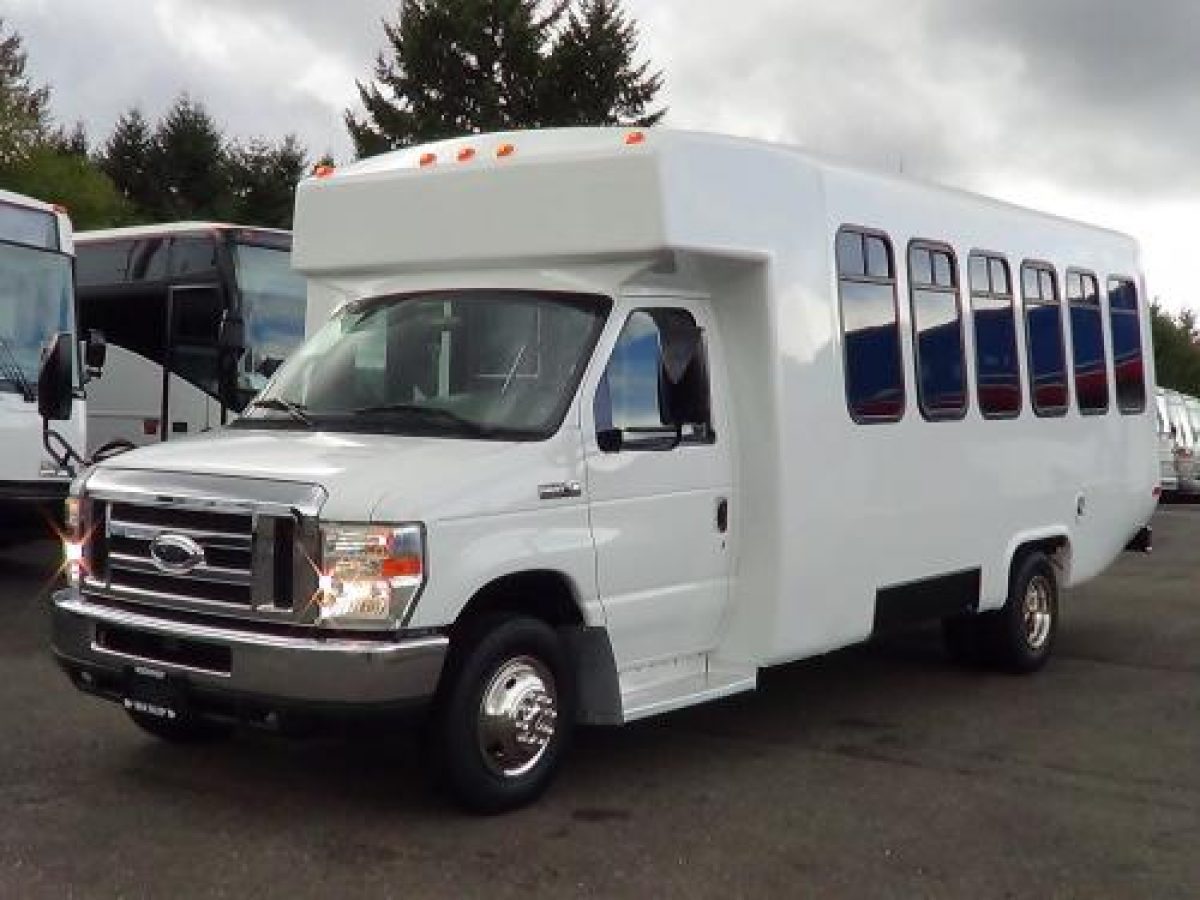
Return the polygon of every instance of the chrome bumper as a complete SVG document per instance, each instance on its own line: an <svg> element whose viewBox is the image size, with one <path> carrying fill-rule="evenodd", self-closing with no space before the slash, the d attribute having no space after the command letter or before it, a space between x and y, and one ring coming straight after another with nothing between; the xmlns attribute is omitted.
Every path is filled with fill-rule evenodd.
<svg viewBox="0 0 1200 900"><path fill-rule="evenodd" d="M250 697L259 706L383 707L400 706L429 699L436 689L448 647L448 637L437 636L391 642L353 638L319 639L272 635L205 625L186 624L144 613L129 612L90 602L73 588L57 592L53 598L52 644L55 654L81 688L97 684L97 673L111 682L129 673L148 670L182 684L189 693L231 698ZM154 652L157 645L166 648L184 646L197 649L197 663L170 661L168 652ZM112 628L135 640L116 646L102 638Z"/></svg>

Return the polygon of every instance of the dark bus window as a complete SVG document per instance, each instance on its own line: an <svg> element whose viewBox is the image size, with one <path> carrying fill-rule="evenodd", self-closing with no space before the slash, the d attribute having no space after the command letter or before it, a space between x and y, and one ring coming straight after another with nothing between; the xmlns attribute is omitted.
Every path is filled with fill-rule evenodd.
<svg viewBox="0 0 1200 900"><path fill-rule="evenodd" d="M1040 416L1064 416L1067 410L1068 393L1061 309L1053 269L1043 264L1025 263L1022 272L1029 365L1034 413Z"/></svg>
<svg viewBox="0 0 1200 900"><path fill-rule="evenodd" d="M209 274L217 268L217 244L214 236L207 237L187 237L175 238L172 242L170 258L170 268L172 276L185 276L193 274Z"/></svg>
<svg viewBox="0 0 1200 900"><path fill-rule="evenodd" d="M1143 412L1146 404L1146 388L1140 328L1140 315L1137 289L1132 278L1115 277L1108 280L1108 291L1113 348L1113 360L1118 409L1123 413L1134 414Z"/></svg>
<svg viewBox="0 0 1200 900"><path fill-rule="evenodd" d="M896 297L895 266L890 244L884 235L844 227L837 235L836 249L843 334L846 396L849 413L858 423L898 421L904 414L905 396L901 344Z"/></svg>
<svg viewBox="0 0 1200 900"><path fill-rule="evenodd" d="M160 281L166 278L168 266L167 260L168 250L168 241L161 236L137 240L130 248L127 277L129 281Z"/></svg>
<svg viewBox="0 0 1200 900"><path fill-rule="evenodd" d="M971 301L976 350L977 392L980 409L985 418L1011 418L1019 415L1023 402L1016 334L1016 322L1008 266L1005 258L974 252L971 256Z"/></svg>
<svg viewBox="0 0 1200 900"><path fill-rule="evenodd" d="M1106 413L1109 404L1108 376L1099 288L1097 278L1089 273L1072 271L1067 274L1067 299L1070 312L1074 375L1078 408L1082 414L1091 415Z"/></svg>
<svg viewBox="0 0 1200 900"><path fill-rule="evenodd" d="M79 242L76 248L76 275L79 286L106 285L113 285L122 283L126 280L129 267L129 260L133 245L132 241Z"/></svg>
<svg viewBox="0 0 1200 900"><path fill-rule="evenodd" d="M909 249L910 291L919 406L924 417L931 421L962 418L967 410L965 359L956 269L953 253L949 248L941 245L914 242Z"/></svg>

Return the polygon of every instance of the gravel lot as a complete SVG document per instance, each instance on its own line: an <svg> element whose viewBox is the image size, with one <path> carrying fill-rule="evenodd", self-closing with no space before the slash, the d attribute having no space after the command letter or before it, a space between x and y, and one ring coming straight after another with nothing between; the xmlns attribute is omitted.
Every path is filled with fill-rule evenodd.
<svg viewBox="0 0 1200 900"><path fill-rule="evenodd" d="M1030 679L962 671L946 662L934 632L851 650L767 673L758 693L624 728L584 732L555 790L533 809L494 819L463 818L423 783L414 743L404 737L357 735L292 742L257 733L203 749L160 746L128 723L119 708L78 695L53 665L46 648L45 600L55 562L49 543L0 553L0 897L344 896L451 897L611 896L630 897L844 896L897 897L1200 897L1200 507L1168 507L1155 519L1157 550L1149 558L1127 554L1107 576L1067 595L1057 657L1044 672Z"/></svg>

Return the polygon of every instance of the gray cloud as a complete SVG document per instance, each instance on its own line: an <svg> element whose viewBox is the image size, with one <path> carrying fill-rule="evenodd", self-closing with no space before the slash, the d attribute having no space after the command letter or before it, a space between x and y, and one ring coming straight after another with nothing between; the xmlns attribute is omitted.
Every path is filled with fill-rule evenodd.
<svg viewBox="0 0 1200 900"><path fill-rule="evenodd" d="M715 0L626 0L641 24L647 53L668 75L669 123L794 141L850 160L967 186L1032 176L1111 197L1192 194L1200 190L1200 97L1194 36L1200 32L1200 6L1171 0L972 0L858 0L853 5L810 0L745 0L734 8ZM353 78L366 76L383 39L380 19L394 14L397 0L255 0L0 0L0 11L24 34L35 73L55 86L55 111L63 119L83 118L97 138L104 135L119 112L136 103L154 116L185 89L204 101L231 133L243 136L297 132L313 151L349 152L340 111L355 100Z"/></svg>

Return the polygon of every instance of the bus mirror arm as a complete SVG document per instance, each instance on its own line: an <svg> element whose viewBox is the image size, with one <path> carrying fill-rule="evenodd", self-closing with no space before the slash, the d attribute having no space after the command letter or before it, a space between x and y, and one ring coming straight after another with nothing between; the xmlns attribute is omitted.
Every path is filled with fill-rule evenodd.
<svg viewBox="0 0 1200 900"><path fill-rule="evenodd" d="M96 330L89 330L84 345L84 358L86 374L89 380L95 379L101 376L107 357L107 342L103 332Z"/></svg>

